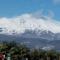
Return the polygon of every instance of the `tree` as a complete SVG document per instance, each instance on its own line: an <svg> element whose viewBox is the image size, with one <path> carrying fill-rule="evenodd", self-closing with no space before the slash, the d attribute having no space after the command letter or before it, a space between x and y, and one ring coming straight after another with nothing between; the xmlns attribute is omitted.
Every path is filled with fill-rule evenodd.
<svg viewBox="0 0 60 60"><path fill-rule="evenodd" d="M34 60L38 60L39 58L39 51L37 49L33 49L31 52L31 59Z"/></svg>

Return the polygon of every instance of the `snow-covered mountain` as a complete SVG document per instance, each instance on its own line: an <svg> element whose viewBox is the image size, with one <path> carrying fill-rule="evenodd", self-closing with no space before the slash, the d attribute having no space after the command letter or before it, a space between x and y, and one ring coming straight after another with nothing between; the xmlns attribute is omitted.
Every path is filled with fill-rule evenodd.
<svg viewBox="0 0 60 60"><path fill-rule="evenodd" d="M44 31L37 31L39 32L30 30L25 30L25 32L21 34L15 34L15 31L12 35L8 34L0 34L0 42L5 41L13 41L13 40L17 42L22 44L26 44L27 46L31 47L35 48L33 47L37 48L41 48L47 50L53 49L60 50L60 46L59 48L60 42L60 33L53 33L50 31L47 32L46 30Z"/></svg>
<svg viewBox="0 0 60 60"><path fill-rule="evenodd" d="M54 48L57 50L60 50L60 48L58 47L60 44L60 23L56 21L51 18L45 16L38 18L37 18L33 16L31 15L33 14L25 14L17 17L9 18L0 18L0 43L2 41L6 41L4 40L9 41L15 40L14 41L24 44L23 43L27 45L28 46L32 47L36 47L44 49L48 49L49 47L49 49Z"/></svg>

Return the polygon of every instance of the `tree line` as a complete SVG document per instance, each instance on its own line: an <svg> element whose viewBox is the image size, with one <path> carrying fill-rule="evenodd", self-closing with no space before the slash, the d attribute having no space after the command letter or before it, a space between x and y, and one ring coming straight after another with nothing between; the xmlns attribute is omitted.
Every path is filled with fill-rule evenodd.
<svg viewBox="0 0 60 60"><path fill-rule="evenodd" d="M4 41L3 43L0 43L0 54L4 54L5 56L5 60L7 60L7 58L11 60L60 60L60 52L54 51L56 50L51 50L45 51L41 49L30 48L26 46L23 44L17 44L16 42L12 41L13 42L8 42Z"/></svg>

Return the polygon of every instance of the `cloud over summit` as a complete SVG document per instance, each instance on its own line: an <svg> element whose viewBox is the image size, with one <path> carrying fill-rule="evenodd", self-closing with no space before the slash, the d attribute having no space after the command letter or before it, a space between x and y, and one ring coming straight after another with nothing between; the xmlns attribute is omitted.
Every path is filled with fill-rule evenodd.
<svg viewBox="0 0 60 60"><path fill-rule="evenodd" d="M58 33L59 32L60 34L60 23L56 21L49 17L43 16L42 16L38 18L35 16L32 15L34 14L24 14L22 15L11 18L8 18L4 17L0 18L0 28L3 28L3 31L1 32L0 33L10 33L14 32L19 33L23 33L26 29L31 30L43 30L41 31L45 30L50 31L56 33Z"/></svg>

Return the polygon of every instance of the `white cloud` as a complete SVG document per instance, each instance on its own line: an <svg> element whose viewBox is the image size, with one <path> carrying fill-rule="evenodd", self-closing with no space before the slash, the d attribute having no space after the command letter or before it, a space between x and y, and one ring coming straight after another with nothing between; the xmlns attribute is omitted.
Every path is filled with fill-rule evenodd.
<svg viewBox="0 0 60 60"><path fill-rule="evenodd" d="M48 13L48 17L53 18L55 14L54 15L53 11L49 10Z"/></svg>
<svg viewBox="0 0 60 60"><path fill-rule="evenodd" d="M53 0L54 4L59 4L60 2L60 0Z"/></svg>
<svg viewBox="0 0 60 60"><path fill-rule="evenodd" d="M13 32L14 31L18 33L23 33L26 29L37 30L35 29L40 30L45 30L49 31L47 30L54 32L54 33L58 33L59 32L60 34L60 22L58 22L54 20L50 17L44 16L42 16L39 18L34 17L33 14L23 14L23 15L11 18L5 18L7 17L3 18L5 17L0 18L0 27L4 28L3 34L4 33L9 33L9 34ZM0 31L0 33L1 33L1 32Z"/></svg>

